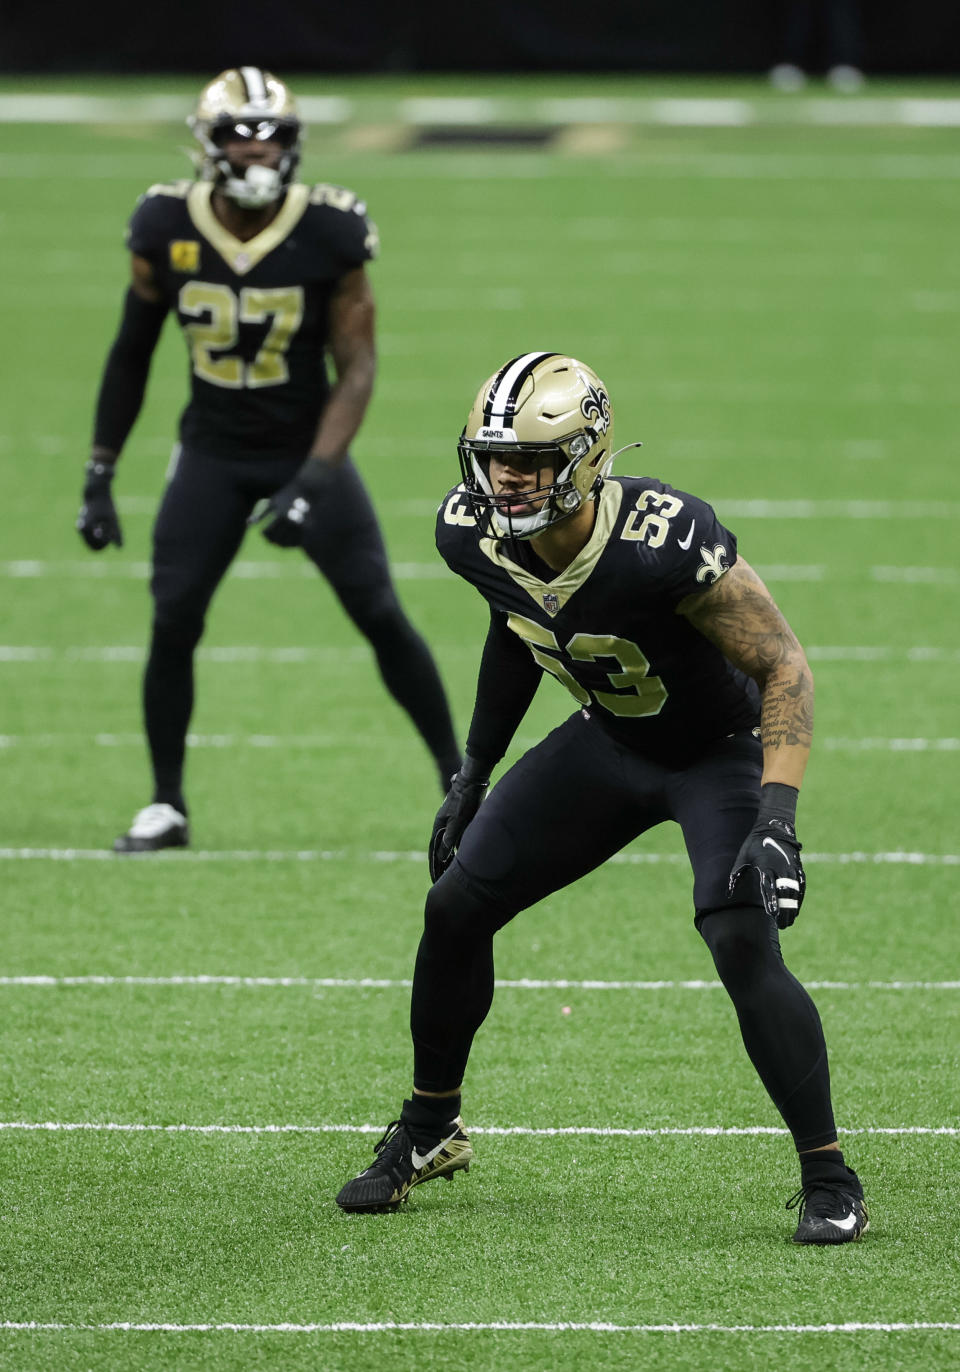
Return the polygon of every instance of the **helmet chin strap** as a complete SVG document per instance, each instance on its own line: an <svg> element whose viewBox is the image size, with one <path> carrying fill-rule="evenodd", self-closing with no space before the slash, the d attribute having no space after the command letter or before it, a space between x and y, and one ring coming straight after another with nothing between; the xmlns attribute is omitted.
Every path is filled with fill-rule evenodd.
<svg viewBox="0 0 960 1372"><path fill-rule="evenodd" d="M241 177L226 159L220 159L216 164L223 177L217 188L228 198L243 208L255 209L262 208L278 199L284 190L283 177L285 167L273 168L257 164L249 165Z"/></svg>

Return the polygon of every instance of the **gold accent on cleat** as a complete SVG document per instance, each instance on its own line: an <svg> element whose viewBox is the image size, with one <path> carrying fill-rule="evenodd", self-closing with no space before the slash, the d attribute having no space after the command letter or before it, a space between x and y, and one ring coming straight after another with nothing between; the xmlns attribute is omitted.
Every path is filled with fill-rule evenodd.
<svg viewBox="0 0 960 1372"><path fill-rule="evenodd" d="M468 1170L473 1153L469 1138L464 1130L462 1118L451 1122L452 1132L422 1156L414 1145L409 1162L410 1170L397 1185L395 1173L392 1178L394 1185L388 1197L371 1198L368 1188L382 1166L381 1162L376 1162L343 1188L336 1199L340 1208L353 1213L396 1210L406 1201L410 1191L415 1186L440 1177L451 1180L455 1172ZM374 1150L379 1155L385 1144L388 1148L401 1124L397 1120ZM394 1162L387 1164L387 1176Z"/></svg>

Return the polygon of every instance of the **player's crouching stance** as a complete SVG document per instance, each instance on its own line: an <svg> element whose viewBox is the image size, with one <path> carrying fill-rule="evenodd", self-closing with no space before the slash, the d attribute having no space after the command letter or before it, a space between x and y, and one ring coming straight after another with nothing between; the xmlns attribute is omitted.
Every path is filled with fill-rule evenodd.
<svg viewBox="0 0 960 1372"><path fill-rule="evenodd" d="M796 802L811 742L814 687L803 651L762 582L737 553L736 540L704 502L655 478L611 477L613 416L607 391L592 369L562 354L530 353L507 362L480 390L459 443L463 483L448 495L439 513L436 542L446 561L488 600L491 615L465 760L435 821L429 855L432 878L412 992L414 1092L375 1149L376 1161L336 1197L343 1210L395 1209L415 1185L466 1168L472 1152L460 1119L460 1087L474 1035L490 1009L494 990L493 935L520 911L596 868L638 835L668 818L681 825L694 873L695 921L735 1006L748 1055L792 1134L800 1159L798 1244L842 1243L859 1238L869 1224L860 1183L837 1146L823 1033L814 1003L783 963L778 930L793 924L804 897L804 877L794 825ZM581 708L505 773L482 806L492 768L504 754L546 669L568 688Z"/></svg>

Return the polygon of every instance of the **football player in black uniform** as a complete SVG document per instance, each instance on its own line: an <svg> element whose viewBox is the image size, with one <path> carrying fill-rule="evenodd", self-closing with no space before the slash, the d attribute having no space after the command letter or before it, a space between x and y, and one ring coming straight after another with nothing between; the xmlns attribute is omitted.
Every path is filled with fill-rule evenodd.
<svg viewBox="0 0 960 1372"><path fill-rule="evenodd" d="M142 405L151 359L168 311L175 312L189 348L191 396L181 418L179 444L153 533L153 633L144 680L145 721L155 780L154 797L115 844L118 852L145 851L187 843L187 809L183 792L185 741L193 703L193 658L211 598L240 546L248 523L266 517L265 538L281 546L300 545L329 581L351 619L370 642L386 687L410 716L434 758L445 789L460 763L445 692L431 654L404 614L392 585L384 544L368 494L347 452L371 397L375 368L374 302L365 267L377 250L376 230L353 191L330 185L309 186L295 181L302 128L287 85L259 67L227 70L205 87L190 125L201 145L198 180L154 186L139 200L128 229L133 272L120 327L103 372L78 530L93 550L123 542L111 488L118 456ZM336 383L327 381L326 355L333 361Z"/></svg>
<svg viewBox="0 0 960 1372"><path fill-rule="evenodd" d="M568 356L536 352L512 359L481 387L460 440L463 482L446 497L438 513L437 546L451 568L480 591L491 611L464 763L435 820L429 855L432 879L412 990L413 1093L376 1147L376 1161L341 1190L337 1202L348 1212L396 1208L414 1185L467 1168L473 1151L459 1116L461 1083L474 1034L489 1011L494 990L493 935L520 911L592 871L634 838L666 819L680 824L694 873L695 921L736 1009L747 1052L792 1135L801 1160L797 1243L839 1243L858 1238L868 1225L861 1184L838 1148L822 1027L811 998L783 964L778 931L794 922L805 890L794 812L813 732L813 686L804 652L761 580L737 554L736 540L705 502L653 478L611 477L613 419L609 396L593 370ZM492 768L504 754L545 672L560 680L580 708L501 777L482 806Z"/></svg>

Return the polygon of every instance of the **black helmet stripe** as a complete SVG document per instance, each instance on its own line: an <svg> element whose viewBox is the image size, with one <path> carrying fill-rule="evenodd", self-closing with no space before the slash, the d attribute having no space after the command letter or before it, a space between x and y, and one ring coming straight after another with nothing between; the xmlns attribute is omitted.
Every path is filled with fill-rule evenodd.
<svg viewBox="0 0 960 1372"><path fill-rule="evenodd" d="M486 425L493 426L503 424L506 418L512 416L524 383L539 363L558 354L546 352L533 352L514 358L501 369L491 386L484 404L484 420Z"/></svg>
<svg viewBox="0 0 960 1372"><path fill-rule="evenodd" d="M239 69L246 89L248 103L257 104L266 100L268 93L262 70L258 67L243 66Z"/></svg>

